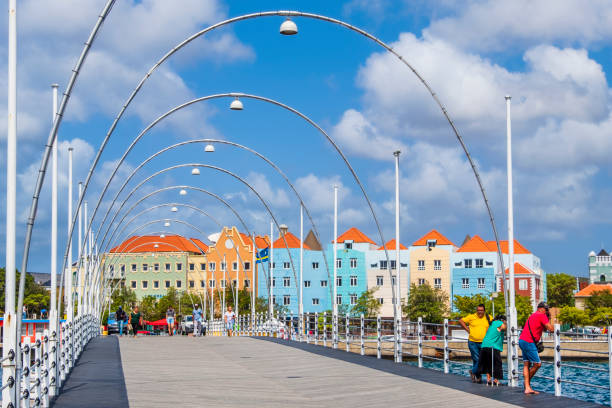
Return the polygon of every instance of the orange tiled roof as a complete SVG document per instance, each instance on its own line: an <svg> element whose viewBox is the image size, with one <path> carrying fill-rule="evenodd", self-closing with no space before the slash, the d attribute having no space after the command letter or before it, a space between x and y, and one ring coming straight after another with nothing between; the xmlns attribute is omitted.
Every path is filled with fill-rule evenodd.
<svg viewBox="0 0 612 408"><path fill-rule="evenodd" d="M383 250L386 248L385 247L389 250L396 250L396 241L397 240L393 239L389 241L385 244L385 245L378 248L378 250ZM400 241L400 250L405 250L407 249Z"/></svg>
<svg viewBox="0 0 612 408"><path fill-rule="evenodd" d="M428 240L436 240L438 245L455 245L451 241L434 229L429 232L418 240L413 243L413 246L426 246Z"/></svg>
<svg viewBox="0 0 612 408"><path fill-rule="evenodd" d="M581 290L574 295L576 297L588 297L592 296L595 292L601 291L605 291L612 292L612 284L606 283L608 284L600 284L592 283Z"/></svg>
<svg viewBox="0 0 612 408"><path fill-rule="evenodd" d="M520 263L519 262L515 262L514 267L514 271L515 275L518 274L534 274L534 272ZM509 268L506 268L505 273L508 274L509 272Z"/></svg>
<svg viewBox="0 0 612 408"><path fill-rule="evenodd" d="M256 235L255 238L256 247L259 249L265 248L269 246L268 238ZM244 233L240 232L242 239L247 245L251 245L252 241L251 237Z"/></svg>
<svg viewBox="0 0 612 408"><path fill-rule="evenodd" d="M177 235L166 235L163 239L158 235L153 236L135 236L131 237L118 246L115 247L110 250L111 253L126 253L163 252L187 252L198 253L205 252L209 247L199 240L193 239L199 244L197 246L187 238ZM203 248L197 248L201 244ZM158 247L154 247L157 243Z"/></svg>
<svg viewBox="0 0 612 408"><path fill-rule="evenodd" d="M285 239L284 241L282 237L276 240L273 245L273 248L285 248L285 240L289 248L300 248L300 241L295 235L290 232L286 232L284 236ZM304 243L303 248L309 250L310 248L305 244Z"/></svg>
<svg viewBox="0 0 612 408"><path fill-rule="evenodd" d="M494 249L490 248L484 240L480 236L476 235L467 242L456 251L459 252L494 252Z"/></svg>
<svg viewBox="0 0 612 408"><path fill-rule="evenodd" d="M515 238L514 243L514 254L528 254L532 253L523 246ZM500 241L500 246L503 254L508 254L508 240ZM487 244L492 251L497 251L497 245L495 241L488 241Z"/></svg>
<svg viewBox="0 0 612 408"><path fill-rule="evenodd" d="M355 243L369 243L375 245L377 244L358 229L354 227L352 227L337 238L337 243L342 243L347 240L351 240Z"/></svg>

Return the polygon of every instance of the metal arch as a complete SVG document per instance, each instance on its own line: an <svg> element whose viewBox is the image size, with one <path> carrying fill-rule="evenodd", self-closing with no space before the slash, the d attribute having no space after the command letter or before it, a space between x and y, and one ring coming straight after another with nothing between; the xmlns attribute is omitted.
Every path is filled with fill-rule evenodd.
<svg viewBox="0 0 612 408"><path fill-rule="evenodd" d="M238 180L249 188L257 197L264 206L270 215L278 230L280 231L280 225L267 203L255 189L245 180L241 177L230 171L222 168L206 164L192 163L176 165L159 171L150 176L137 185L124 200L124 204L135 192L139 188L148 181L157 176L171 170L184 167L200 167L209 168L229 175ZM297 282L297 275L295 271L295 267L289 246L287 243L284 235L280 234L282 238L290 260L295 281ZM116 214L117 216L123 207L123 203L122 206L117 210ZM114 222L114 217L111 222Z"/></svg>
<svg viewBox="0 0 612 408"><path fill-rule="evenodd" d="M136 173L149 162L163 153L173 149L177 147L193 143L206 143L210 142L215 143L224 144L242 149L257 156L263 160L276 170L278 174L282 177L293 191L302 206L305 210L308 218L312 226L315 236L319 242L322 242L315 223L310 213L301 196L295 187L286 175L277 165L262 154L246 146L225 140L213 139L196 139L187 141L180 142L165 148L150 156L146 159L132 171L116 194L107 210L101 223L95 235L97 240L100 235L101 230L119 196ZM154 126L154 124L142 132L128 149L120 161L118 161L114 171L107 183L107 187L109 186L115 173L131 149L145 133ZM202 98L199 98L194 101L189 102L174 110L172 110L160 118L159 120L184 107L190 106L189 104L206 100ZM328 279L331 279L329 264L323 247L320 251L327 270ZM256 97L254 98L275 104L277 102L267 98ZM233 96L253 97L251 95L243 94L227 94ZM101 203L102 197L101 195L97 204ZM329 286L331 299L332 286Z"/></svg>

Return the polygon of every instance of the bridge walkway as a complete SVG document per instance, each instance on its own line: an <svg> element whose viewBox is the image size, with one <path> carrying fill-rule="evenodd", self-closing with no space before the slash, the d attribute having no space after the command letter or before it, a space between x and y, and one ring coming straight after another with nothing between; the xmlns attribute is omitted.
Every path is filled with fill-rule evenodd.
<svg viewBox="0 0 612 408"><path fill-rule="evenodd" d="M225 337L153 337L123 338L119 340L120 354L104 356L108 359L119 359L123 368L122 374L128 401L117 401L120 405L111 404L109 400L89 400L87 407L150 407L200 407L204 406L227 407L368 407L391 406L479 408L514 407L595 407L599 405L566 398L557 398L549 394L526 396L519 390L506 387L492 388L471 383L467 378L392 362L309 344L285 341L271 338ZM81 394L86 395L88 388L104 387L108 384L91 376L91 384L80 386ZM76 371L64 387L75 398L79 392L72 384ZM117 343L117 337L94 339L94 344ZM63 404L61 395L55 406L60 407L73 406Z"/></svg>

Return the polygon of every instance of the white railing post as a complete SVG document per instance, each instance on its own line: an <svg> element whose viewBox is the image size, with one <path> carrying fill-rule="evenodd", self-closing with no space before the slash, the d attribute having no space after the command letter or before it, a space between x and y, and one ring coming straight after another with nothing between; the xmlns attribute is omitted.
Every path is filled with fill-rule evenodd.
<svg viewBox="0 0 612 408"><path fill-rule="evenodd" d="M300 342L304 341L303 340L303 327L304 329L303 323L303 319L304 315L299 313L298 314L298 339L296 339Z"/></svg>
<svg viewBox="0 0 612 408"><path fill-rule="evenodd" d="M418 367L421 368L423 367L423 332L422 317L418 317Z"/></svg>
<svg viewBox="0 0 612 408"><path fill-rule="evenodd" d="M444 373L447 374L449 373L449 361L450 363L449 354L449 324L448 319L444 319Z"/></svg>
<svg viewBox="0 0 612 408"><path fill-rule="evenodd" d="M364 333L364 315L363 312L360 316L360 353L361 355L365 355Z"/></svg>
<svg viewBox="0 0 612 408"><path fill-rule="evenodd" d="M554 390L555 396L561 396L561 355L560 332L560 326L558 323L554 325L553 340L554 338Z"/></svg>
<svg viewBox="0 0 612 408"><path fill-rule="evenodd" d="M332 347L337 350L338 342L338 317L337 313L336 313L332 315Z"/></svg>
<svg viewBox="0 0 612 408"><path fill-rule="evenodd" d="M318 324L319 326L318 312L315 312L314 317L314 344L317 345L318 345Z"/></svg>
<svg viewBox="0 0 612 408"><path fill-rule="evenodd" d="M346 313L345 320L345 343L346 351L349 352L350 350L350 337L349 339L350 333L350 318L348 313Z"/></svg>
<svg viewBox="0 0 612 408"><path fill-rule="evenodd" d="M34 364L36 368L35 392L35 406L39 406L42 402L41 388L42 380L41 372L43 368L41 359L42 357L41 348L42 350L42 334L40 333L36 333L35 342L35 360Z"/></svg>
<svg viewBox="0 0 612 408"><path fill-rule="evenodd" d="M396 343L396 351L397 355L396 362L402 362L403 358L402 336L402 318L401 314L400 314L397 319L396 324L396 330L397 334Z"/></svg>
<svg viewBox="0 0 612 408"><path fill-rule="evenodd" d="M49 370L50 374L49 387L49 396L53 397L57 395L58 376L57 357L58 350L57 349L58 345L56 327L50 327L55 325L50 318L49 323L50 328L49 345L50 352L49 355Z"/></svg>
<svg viewBox="0 0 612 408"><path fill-rule="evenodd" d="M43 386L42 404L45 408L49 406L49 387L50 383L49 356L49 330L44 330L43 335L43 356L42 360L44 373Z"/></svg>
<svg viewBox="0 0 612 408"><path fill-rule="evenodd" d="M61 339L59 343L60 344L59 353L59 367L60 373L59 377L60 377L62 384L66 377L66 337L66 328L65 324L60 323L60 333L61 333L60 337ZM61 383L57 385L59 387Z"/></svg>
<svg viewBox="0 0 612 408"><path fill-rule="evenodd" d="M17 399L23 399L23 404L17 403L25 408L30 408L30 382L31 356L30 337L28 336L23 340L22 351L22 362L23 386L21 394Z"/></svg>
<svg viewBox="0 0 612 408"><path fill-rule="evenodd" d="M382 355L381 342L381 316L377 314L377 321L376 319L377 329L377 358L381 360Z"/></svg>
<svg viewBox="0 0 612 408"><path fill-rule="evenodd" d="M327 322L327 314L325 311L323 314L323 346L326 347L327 347L327 326L326 328Z"/></svg>

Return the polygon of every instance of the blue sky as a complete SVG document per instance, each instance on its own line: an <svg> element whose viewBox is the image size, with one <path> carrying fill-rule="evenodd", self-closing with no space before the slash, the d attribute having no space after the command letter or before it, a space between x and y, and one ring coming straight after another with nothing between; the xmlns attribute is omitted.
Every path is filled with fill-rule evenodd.
<svg viewBox="0 0 612 408"><path fill-rule="evenodd" d="M418 70L444 103L478 164L502 237L506 237L505 93L513 95L513 117L516 237L541 259L545 271L586 275L586 256L590 250L612 249L609 227L611 158L610 69L611 24L606 1L578 2L415 1L275 2L235 2L184 0L179 4L160 0L124 1L116 3L98 38L80 76L60 131L60 251L66 242L66 150L70 144L75 148L75 181L84 180L92 160L115 115L143 75L165 52L188 36L225 18L266 10L299 10L338 18L366 30L390 44ZM178 104L199 97L218 93L241 92L267 97L289 105L310 117L334 138L353 165L372 200L387 240L393 237L393 150L401 148L401 241L408 245L434 227L460 246L466 234L494 238L472 171L439 109L412 72L370 40L336 25L304 18L295 18L300 34L288 38L277 33L282 17L265 17L236 23L201 37L177 53L150 78L118 126L100 162L87 195L90 208L96 205L106 180L132 139L151 121ZM245 98L243 112L229 111L231 99L223 98L193 105L161 123L138 144L121 167L93 222L96 231L119 186L145 157L179 141L204 138L225 139L251 147L273 160L287 175L303 197L325 242L332 240L332 185L340 185L340 232L356 225L377 242L381 241L363 197L343 162L319 132L295 115L270 104ZM84 41L105 1L95 0L60 0L53 2L26 0L19 3L19 112L18 265L34 181L51 121L51 83L57 82L63 91ZM279 220L297 234L300 211L295 196L281 178L262 161L238 149L220 145L214 154L205 154L202 144L191 144L160 156L137 173L128 190L154 172L179 163L207 163L233 171L255 186ZM136 196L167 186L189 183L223 196L258 234L268 233L270 217L255 196L240 181L206 168L198 178L184 168L165 173L147 183ZM50 189L46 182L33 239L30 271L49 271ZM237 223L232 214L217 201L193 190L183 197L175 191L155 195L138 206L132 214L159 203L184 202L204 208L226 225ZM210 220L182 208L177 216L212 234L219 228ZM5 190L5 161L6 121L0 122L2 186ZM132 228L153 219L172 216L164 207L134 221ZM6 67L0 67L0 86L6 93ZM196 236L186 227L172 225L171 231ZM0 58L6 61L6 43L0 42ZM153 232L164 228L160 224L141 231ZM6 18L0 30L6 33Z"/></svg>

